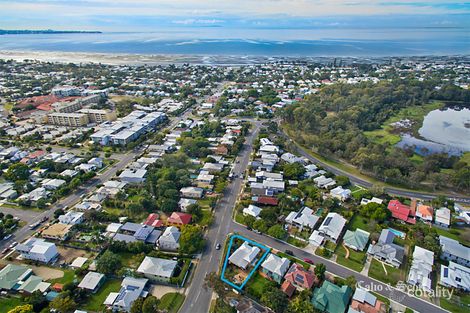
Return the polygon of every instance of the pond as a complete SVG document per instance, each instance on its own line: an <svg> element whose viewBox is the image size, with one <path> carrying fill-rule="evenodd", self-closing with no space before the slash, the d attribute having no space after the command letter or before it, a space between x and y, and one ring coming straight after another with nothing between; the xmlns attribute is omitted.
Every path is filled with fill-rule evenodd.
<svg viewBox="0 0 470 313"><path fill-rule="evenodd" d="M430 112L425 116L422 127L418 131L421 138L414 137L408 134L404 134L401 141L396 145L402 148L414 146L415 152L421 155L427 155L435 153L447 153L450 155L459 155L466 151L470 151L470 109L466 108L448 108L443 110L434 110Z"/></svg>

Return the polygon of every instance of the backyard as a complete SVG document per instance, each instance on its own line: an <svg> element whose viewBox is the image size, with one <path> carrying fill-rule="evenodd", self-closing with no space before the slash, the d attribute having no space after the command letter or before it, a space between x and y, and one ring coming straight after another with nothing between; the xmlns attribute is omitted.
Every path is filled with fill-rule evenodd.
<svg viewBox="0 0 470 313"><path fill-rule="evenodd" d="M91 295L88 299L85 305L83 305L83 309L89 311L93 311L97 312L104 309L103 303L108 295L112 292L118 292L120 288L121 284L121 280L107 280L100 288L97 293Z"/></svg>
<svg viewBox="0 0 470 313"><path fill-rule="evenodd" d="M248 281L246 289L249 294L258 299L260 299L264 290L266 289L266 287L274 283L262 276L257 272L256 274L252 276L250 280Z"/></svg>
<svg viewBox="0 0 470 313"><path fill-rule="evenodd" d="M0 300L0 307L2 308L2 312L7 312L12 309L20 305L22 305L27 304L27 303L23 301L23 299L19 297L12 296L7 298L1 297Z"/></svg>
<svg viewBox="0 0 470 313"><path fill-rule="evenodd" d="M464 313L469 312L470 300L470 296L469 294L465 295L456 295L454 294L450 300L445 299L447 298L442 298L440 299L440 303L441 307L449 311L456 313Z"/></svg>

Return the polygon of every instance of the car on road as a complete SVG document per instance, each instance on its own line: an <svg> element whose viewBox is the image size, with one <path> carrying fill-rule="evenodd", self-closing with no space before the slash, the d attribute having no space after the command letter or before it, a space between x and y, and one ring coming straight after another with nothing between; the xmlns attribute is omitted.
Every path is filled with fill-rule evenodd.
<svg viewBox="0 0 470 313"><path fill-rule="evenodd" d="M286 249L285 252L288 256L289 255L294 256L294 253L290 250Z"/></svg>
<svg viewBox="0 0 470 313"><path fill-rule="evenodd" d="M2 250L2 254L6 254L10 249L11 248L7 247L6 248Z"/></svg>
<svg viewBox="0 0 470 313"><path fill-rule="evenodd" d="M258 234L262 234L261 233L259 230L255 229L252 231Z"/></svg>
<svg viewBox="0 0 470 313"><path fill-rule="evenodd" d="M3 240L7 240L11 238L13 235L11 234L6 235L4 238L3 236Z"/></svg>
<svg viewBox="0 0 470 313"><path fill-rule="evenodd" d="M247 226L247 228L246 226L247 230L251 231L253 229L251 227Z"/></svg>
<svg viewBox="0 0 470 313"><path fill-rule="evenodd" d="M313 265L314 264L313 260L312 260L308 258L304 258L304 262L308 263Z"/></svg>
<svg viewBox="0 0 470 313"><path fill-rule="evenodd" d="M11 249L13 248L19 243L15 241L13 242L9 245L10 250Z"/></svg>
<svg viewBox="0 0 470 313"><path fill-rule="evenodd" d="M219 243L217 243L216 248L215 246L216 250L220 250L221 248L221 244Z"/></svg>

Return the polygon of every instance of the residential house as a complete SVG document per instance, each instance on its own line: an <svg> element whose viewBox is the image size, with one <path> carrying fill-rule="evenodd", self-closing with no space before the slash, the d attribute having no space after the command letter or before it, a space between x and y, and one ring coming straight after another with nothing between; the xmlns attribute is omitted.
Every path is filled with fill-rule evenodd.
<svg viewBox="0 0 470 313"><path fill-rule="evenodd" d="M276 255L271 253L265 260L261 265L261 272L266 276L271 279L280 284L285 274L289 268L290 262L287 258L281 258Z"/></svg>
<svg viewBox="0 0 470 313"><path fill-rule="evenodd" d="M182 197L189 198L199 199L202 198L204 191L202 188L194 187L184 187L180 189L180 193Z"/></svg>
<svg viewBox="0 0 470 313"><path fill-rule="evenodd" d="M288 298L291 298L296 290L296 288L293 284L286 280L282 283L280 290L281 289L282 292L286 294Z"/></svg>
<svg viewBox="0 0 470 313"><path fill-rule="evenodd" d="M143 224L149 226L153 227L158 228L163 226L163 222L159 219L159 215L156 213L150 213L147 218L144 222Z"/></svg>
<svg viewBox="0 0 470 313"><path fill-rule="evenodd" d="M259 247L255 246L251 246L248 242L244 241L243 244L236 249L229 258L229 262L233 264L242 269L246 270L249 265L254 263L260 251L261 251Z"/></svg>
<svg viewBox="0 0 470 313"><path fill-rule="evenodd" d="M404 248L398 245L393 243L393 241L396 235L388 229L383 229L380 235L378 242L369 246L367 253L373 257L390 265L394 267L399 268L402 263L404 258L405 252Z"/></svg>
<svg viewBox="0 0 470 313"><path fill-rule="evenodd" d="M340 287L326 280L325 280L320 288L315 288L312 296L311 303L313 304L314 308L322 312L333 313L344 313L348 307L349 302L353 292L349 286L345 285Z"/></svg>
<svg viewBox="0 0 470 313"><path fill-rule="evenodd" d="M421 204L421 203L417 205L416 216L416 217L421 219L422 220L427 222L431 222L433 221L434 211L432 207L427 205Z"/></svg>
<svg viewBox="0 0 470 313"><path fill-rule="evenodd" d="M158 246L160 250L165 250L174 251L179 249L179 239L181 234L177 227L171 226L165 229L162 235L158 238L157 245Z"/></svg>
<svg viewBox="0 0 470 313"><path fill-rule="evenodd" d="M265 196L254 196L256 197L252 197L252 201L256 202L258 204L275 206L278 205L279 200L275 197Z"/></svg>
<svg viewBox="0 0 470 313"><path fill-rule="evenodd" d="M197 204L197 200L193 199L184 198L180 198L178 205L179 209L183 212L187 212L187 208L191 205L193 204Z"/></svg>
<svg viewBox="0 0 470 313"><path fill-rule="evenodd" d="M303 159L294 155L294 154L288 152L281 154L281 159L286 162L291 164L296 162L303 163Z"/></svg>
<svg viewBox="0 0 470 313"><path fill-rule="evenodd" d="M211 174L215 174L220 173L223 169L224 168L224 164L220 163L214 163L206 162L201 170L206 171Z"/></svg>
<svg viewBox="0 0 470 313"><path fill-rule="evenodd" d="M82 212L80 212L68 211L66 214L58 216L60 217L58 218L60 223L70 225L74 225L81 224L85 219L84 213Z"/></svg>
<svg viewBox="0 0 470 313"><path fill-rule="evenodd" d="M311 229L313 229L319 221L320 217L314 214L313 210L308 207L304 207L298 212L290 212L286 218L285 221L287 223L298 227L302 230L305 227Z"/></svg>
<svg viewBox="0 0 470 313"><path fill-rule="evenodd" d="M358 228L354 231L347 230L344 236L343 241L344 245L356 251L363 251L365 248L369 240L370 233Z"/></svg>
<svg viewBox="0 0 470 313"><path fill-rule="evenodd" d="M41 183L42 187L46 189L47 190L55 190L59 188L67 182L65 180L57 179L44 179Z"/></svg>
<svg viewBox="0 0 470 313"><path fill-rule="evenodd" d="M273 312L268 309L262 306L257 303L252 301L245 298L244 298L237 304L236 308L236 312L239 313L268 313Z"/></svg>
<svg viewBox="0 0 470 313"><path fill-rule="evenodd" d="M351 194L351 190L349 189L343 189L343 187L342 186L338 186L336 187L330 191L330 195L334 198L338 199L342 201L345 201L350 198Z"/></svg>
<svg viewBox="0 0 470 313"><path fill-rule="evenodd" d="M373 197L371 199L363 198L361 199L361 203L359 204L363 205L367 205L369 203L373 203L382 204L383 202L383 200L379 198Z"/></svg>
<svg viewBox="0 0 470 313"><path fill-rule="evenodd" d="M464 266L470 267L470 248L463 245L459 241L440 235L439 239L441 247L441 259L454 262L460 264Z"/></svg>
<svg viewBox="0 0 470 313"><path fill-rule="evenodd" d="M413 254L412 264L409 273L407 282L412 285L419 287L428 292L431 292L431 272L433 271L434 257L434 253L416 245Z"/></svg>
<svg viewBox="0 0 470 313"><path fill-rule="evenodd" d="M105 275L100 273L89 271L84 277L81 281L78 286L78 288L83 289L89 291L93 293L96 293L105 280Z"/></svg>
<svg viewBox="0 0 470 313"><path fill-rule="evenodd" d="M290 267L286 274L285 273L284 279L292 284L297 290L301 291L305 289L311 289L314 284L318 282L318 280L314 273L305 269L303 266L297 263L293 263Z"/></svg>
<svg viewBox="0 0 470 313"><path fill-rule="evenodd" d="M22 195L17 200L29 202L33 205L35 205L39 201L44 199L45 200L50 195L50 191L49 191L42 187L40 187L35 189L28 193L26 193Z"/></svg>
<svg viewBox="0 0 470 313"><path fill-rule="evenodd" d="M435 218L434 223L438 226L447 228L450 227L451 221L451 212L449 208L443 207L444 208L437 209L435 213Z"/></svg>
<svg viewBox="0 0 470 313"><path fill-rule="evenodd" d="M452 288L456 288L468 292L470 291L470 268L451 261L450 261L448 266L442 265L441 266L440 279L439 284Z"/></svg>
<svg viewBox="0 0 470 313"><path fill-rule="evenodd" d="M147 278L154 281L158 281L169 282L174 273L177 266L178 262L170 259L166 259L151 257L146 256L142 262L136 272L143 274Z"/></svg>
<svg viewBox="0 0 470 313"><path fill-rule="evenodd" d="M45 263L49 263L55 260L59 255L56 245L54 243L48 242L43 239L32 237L23 243L19 244L15 247L15 250L20 253L23 258L31 260Z"/></svg>
<svg viewBox="0 0 470 313"><path fill-rule="evenodd" d="M350 308L354 310L354 311L349 310L348 313L356 312L371 313L387 313L387 307L385 303L377 299L377 297L367 290L362 288L357 288L353 296Z"/></svg>
<svg viewBox="0 0 470 313"><path fill-rule="evenodd" d="M191 214L179 212L173 212L169 218L167 220L167 224L170 225L179 226L188 225L191 221L192 217Z"/></svg>
<svg viewBox="0 0 470 313"><path fill-rule="evenodd" d="M143 169L126 169L119 175L119 179L123 182L131 184L140 184L144 182L145 181L145 177L147 173L147 170Z"/></svg>
<svg viewBox="0 0 470 313"><path fill-rule="evenodd" d="M317 187L327 189L335 186L336 185L336 181L334 179L325 177L326 176L322 175L313 179Z"/></svg>
<svg viewBox="0 0 470 313"><path fill-rule="evenodd" d="M318 232L329 240L336 243L340 237L342 233L347 220L343 217L337 213L329 213L319 228Z"/></svg>
<svg viewBox="0 0 470 313"><path fill-rule="evenodd" d="M130 312L130 310L134 301L141 297L145 298L148 293L145 289L149 279L139 278L127 277L123 279L119 292L111 292L106 299L104 303L107 307L111 308L114 311L123 311Z"/></svg>
<svg viewBox="0 0 470 313"><path fill-rule="evenodd" d="M396 200L391 200L388 205L387 207L391 212L393 217L403 222L411 224L415 224L416 220L414 215L411 209L411 207L401 203L400 201Z"/></svg>
<svg viewBox="0 0 470 313"><path fill-rule="evenodd" d="M49 238L50 239L63 241L69 237L73 225L64 224L60 223L56 223L51 225L45 229L41 232L41 236L45 238Z"/></svg>
<svg viewBox="0 0 470 313"><path fill-rule="evenodd" d="M248 216L248 215L253 217L257 219L259 219L259 216L262 210L261 208L251 204L248 207L243 209L243 214L244 216Z"/></svg>
<svg viewBox="0 0 470 313"><path fill-rule="evenodd" d="M279 173L275 173L264 171L257 171L255 174L256 179L259 181L269 180L278 181L283 181L283 175Z"/></svg>
<svg viewBox="0 0 470 313"><path fill-rule="evenodd" d="M72 178L76 176L79 172L75 170L67 169L63 171L60 174L60 176L68 177Z"/></svg>
<svg viewBox="0 0 470 313"><path fill-rule="evenodd" d="M11 264L7 264L0 272L0 290L13 290L18 288L19 283L26 280L33 273L32 269L22 265Z"/></svg>
<svg viewBox="0 0 470 313"><path fill-rule="evenodd" d="M91 159L88 162L88 164L90 164L94 165L99 169L103 167L103 159L99 157L95 157Z"/></svg>

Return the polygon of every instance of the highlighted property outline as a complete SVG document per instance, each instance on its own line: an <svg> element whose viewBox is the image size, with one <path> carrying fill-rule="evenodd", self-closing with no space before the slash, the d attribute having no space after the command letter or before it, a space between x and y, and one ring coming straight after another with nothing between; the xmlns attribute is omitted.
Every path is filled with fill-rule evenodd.
<svg viewBox="0 0 470 313"><path fill-rule="evenodd" d="M224 262L223 268L221 274L221 280L229 285L240 292L255 272L256 272L258 268L270 252L271 248L270 248L252 240L242 236L236 234L231 236L229 244ZM237 285L233 283L225 278L225 274L226 268L228 264L228 260L230 256L230 252L233 244L233 240L238 238L245 241L254 246L256 246L261 249L265 250L265 252L255 265L241 285Z"/></svg>

